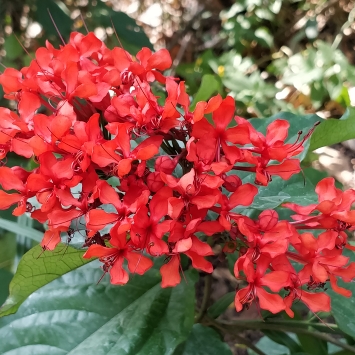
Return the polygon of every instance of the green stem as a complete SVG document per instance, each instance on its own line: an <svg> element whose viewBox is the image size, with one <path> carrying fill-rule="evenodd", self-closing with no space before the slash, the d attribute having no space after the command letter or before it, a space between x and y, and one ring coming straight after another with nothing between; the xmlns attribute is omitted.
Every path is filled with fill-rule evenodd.
<svg viewBox="0 0 355 355"><path fill-rule="evenodd" d="M195 323L199 323L203 318L204 317L207 310L209 300L210 300L211 289L212 283L212 276L211 274L207 274L205 277L204 292L201 307L199 312L197 316L196 317Z"/></svg>
<svg viewBox="0 0 355 355"><path fill-rule="evenodd" d="M182 149L177 142L176 139L172 138L172 144L174 148L178 154L181 153Z"/></svg>
<svg viewBox="0 0 355 355"><path fill-rule="evenodd" d="M175 154L174 150L173 152L170 146L164 141L163 141L161 145L161 148L169 155L175 155Z"/></svg>
<svg viewBox="0 0 355 355"><path fill-rule="evenodd" d="M251 329L258 329L260 330L265 329L286 332L290 332L298 334L306 334L314 337L334 344L350 352L355 354L355 347L351 346L336 339L327 334L321 333L313 330L309 330L305 328L301 328L291 327L290 324L294 322L289 321L287 326L284 322L271 324L273 322L251 321L241 321L233 323L233 324L225 322L217 322L213 320L209 319L208 320L213 326L216 322L222 329L222 326L225 331L232 333L239 332L240 330ZM314 326L314 324L306 323L309 326ZM305 322L300 322L304 325Z"/></svg>
<svg viewBox="0 0 355 355"><path fill-rule="evenodd" d="M235 337L239 343L244 345L251 349L255 353L259 355L266 355L266 353L265 353L254 345L252 342L241 336L237 334L234 334Z"/></svg>
<svg viewBox="0 0 355 355"><path fill-rule="evenodd" d="M323 324L315 323L308 321L279 320L268 319L264 321L262 320L243 320L236 322L225 322L221 321L220 324L227 326L233 326L244 327L252 329L271 329L274 327L281 327L290 328L297 327L300 329L306 329L306 330L310 327L325 333L338 334L344 335L344 333L340 330L336 324Z"/></svg>
<svg viewBox="0 0 355 355"><path fill-rule="evenodd" d="M255 352L256 354L261 355L266 355L265 353L255 346L252 342L247 339L243 337L238 334L233 334L233 335L237 340L240 344L242 344L246 346ZM213 321L213 327L214 327L222 332L222 333L226 331L225 330L218 322Z"/></svg>

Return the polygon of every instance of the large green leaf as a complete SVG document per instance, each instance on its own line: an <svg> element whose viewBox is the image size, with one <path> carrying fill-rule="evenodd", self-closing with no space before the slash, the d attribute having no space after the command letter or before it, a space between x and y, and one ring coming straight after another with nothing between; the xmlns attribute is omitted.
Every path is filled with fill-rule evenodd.
<svg viewBox="0 0 355 355"><path fill-rule="evenodd" d="M94 262L69 273L40 289L24 302L16 314L0 319L0 353L4 355L43 354L68 355L104 355L108 354L131 355L165 355L172 354L180 343L185 341L193 325L194 315L194 288L195 274L186 273L187 283L183 282L175 288L161 288L160 283L161 278L158 269L151 270L143 276L133 276L126 286L111 286L107 275L98 285L97 282L103 273Z"/></svg>
<svg viewBox="0 0 355 355"><path fill-rule="evenodd" d="M339 119L331 119L323 120L321 124L317 127L311 138L310 150L312 151L318 148L331 145L351 139L355 138L355 108L348 108L345 114Z"/></svg>
<svg viewBox="0 0 355 355"><path fill-rule="evenodd" d="M328 344L326 341L316 338L312 335L306 334L297 334L297 337L302 346L303 349L309 353L313 355L328 355Z"/></svg>
<svg viewBox="0 0 355 355"><path fill-rule="evenodd" d="M56 24L58 30L65 41L69 38L73 22L70 17L70 11L62 1L54 0L36 0L36 11L34 11L34 20L38 22L42 25L44 30L47 37L50 36L58 38L59 36L55 27ZM51 15L55 24L54 25L50 16Z"/></svg>
<svg viewBox="0 0 355 355"><path fill-rule="evenodd" d="M43 252L40 245L33 248L23 256L19 264L15 275L10 284L10 295L3 306L0 309L0 317L11 314L16 312L20 305L24 302L27 297L40 288L70 271L79 267L89 262L90 260L81 258L84 252L62 244L59 244L54 251L47 251Z"/></svg>
<svg viewBox="0 0 355 355"><path fill-rule="evenodd" d="M206 327L200 324L195 324L187 340L184 345L179 350L174 353L174 355L233 355L228 345L222 341L218 333L214 330L208 327Z"/></svg>
<svg viewBox="0 0 355 355"><path fill-rule="evenodd" d="M340 295L332 290L327 290L331 297L331 312L334 317L336 322L341 330L350 336L355 337L355 287L355 283L345 283L340 280L339 285L347 289L351 290L352 296L348 298ZM347 250L344 254L349 257L352 262L355 262L355 254L353 251Z"/></svg>
<svg viewBox="0 0 355 355"><path fill-rule="evenodd" d="M263 333L269 338L273 341L279 344L287 347L291 352L292 353L298 353L302 352L302 348L299 343L295 340L288 334L284 332L271 330L263 330Z"/></svg>
<svg viewBox="0 0 355 355"><path fill-rule="evenodd" d="M288 201L303 205L308 205L317 202L318 198L315 192L315 185L305 176L304 178L302 174L293 175L289 180L284 180L277 176L273 177L273 180L266 186L260 186L259 191L254 200L250 208L260 210L271 209L277 207L284 202ZM242 179L243 183L253 183L255 178L255 174L250 174Z"/></svg>

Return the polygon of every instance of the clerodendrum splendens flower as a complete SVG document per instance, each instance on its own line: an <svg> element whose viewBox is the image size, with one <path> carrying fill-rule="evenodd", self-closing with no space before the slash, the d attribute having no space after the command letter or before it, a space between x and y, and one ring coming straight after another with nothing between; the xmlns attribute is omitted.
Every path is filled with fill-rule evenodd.
<svg viewBox="0 0 355 355"><path fill-rule="evenodd" d="M84 258L97 258L102 262L104 273L110 273L112 283L121 285L128 282L130 273L143 274L154 265L152 259L162 257L164 261L160 269L163 287L171 287L181 282L182 255L188 256L192 267L208 273L214 271L210 258L217 251L237 254L234 275L246 284L236 291L235 305L238 312L255 301L263 309L276 313L284 310L292 317L292 302L300 300L314 312L330 310L330 298L322 291L329 280L334 291L349 297L351 292L337 285L339 277L348 282L355 278L355 266L342 253L344 247L353 248L347 241L346 231L355 228L355 212L350 209L355 200L355 190L342 191L336 189L332 178L322 179L316 188L320 203L303 207L289 201L282 206L295 212L292 222L280 219L277 212L269 209L252 218L243 214L243 208L249 208L259 193L257 185L267 186L275 174L285 180L301 171L298 155L313 129L292 143L286 142L290 125L286 120L276 119L267 127L265 135L257 131L249 121L235 115L235 102L233 98L216 95L209 100L197 102L194 109L190 110L190 100L183 81L162 74L172 63L169 52L163 49L155 53L145 47L134 57L121 48L110 49L92 33L85 35L73 32L68 43L56 49L48 42L36 51L36 59L19 71L8 67L0 77L6 98L17 102L17 112L0 107L0 157L5 163L8 152L13 152L26 158L33 158L37 165L32 171L17 167L0 166L0 210L15 205L14 214L18 216L26 212L33 218L48 225L42 243L43 250L53 250L60 241L61 232L72 234L72 228L80 222L86 235ZM255 174L255 184L243 182L237 171ZM158 84L166 91L166 98L158 98L151 87ZM295 270L290 261L300 264L299 272ZM110 177L115 177L115 184L110 184ZM222 248L212 248L220 243Z"/></svg>

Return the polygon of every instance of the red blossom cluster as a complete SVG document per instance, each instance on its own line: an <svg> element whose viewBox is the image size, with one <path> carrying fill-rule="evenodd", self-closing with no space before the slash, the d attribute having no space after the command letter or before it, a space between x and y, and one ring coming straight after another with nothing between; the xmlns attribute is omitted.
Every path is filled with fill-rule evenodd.
<svg viewBox="0 0 355 355"><path fill-rule="evenodd" d="M0 78L6 97L16 103L17 109L0 108L0 157L3 161L0 171L0 210L17 204L13 214L18 216L26 212L33 218L48 226L42 242L43 250L53 250L66 233L70 239L80 223L85 233L86 258L96 257L102 262L104 273L109 272L112 284L126 284L129 278L128 272L142 274L152 267L154 257L164 257L164 263L160 270L162 277L162 287L176 286L181 280L181 258L184 253L191 261L192 267L208 273L214 271L210 260L216 253L214 245L222 245L222 253L235 253L239 256L234 268L235 277L246 280L247 286L236 291L235 305L238 311L257 299L261 308L274 313L284 310L292 317L291 304L301 299L313 312L330 310L330 298L323 290L327 280L335 291L348 296L350 292L336 285L338 277L350 282L355 276L355 267L342 253L344 247L348 247L346 231L355 227L355 211L349 210L355 199L355 190L343 192L335 188L333 178L324 179L317 186L320 204L302 207L289 202L283 206L294 211L293 222L281 220L275 210L263 211L256 221L240 213L240 206L249 207L258 193L258 185L267 186L274 174L286 180L301 170L298 155L303 149L303 144L312 131L292 143L285 143L290 125L286 120L276 119L268 127L265 135L255 130L248 120L235 116L235 100L231 97L214 96L207 102L198 102L192 112L184 82L162 74L173 63L166 49L153 53L145 47L134 57L121 48L108 49L94 34L71 33L69 43L57 49L47 42L46 47L38 49L30 65L20 70L7 68ZM34 170L28 171L18 166L10 168L5 166L8 151L33 160L38 164ZM255 184L241 182L238 171L255 173ZM153 92L157 85L166 89L166 98L159 97ZM317 238L308 230L321 230ZM301 270L297 272L292 261L300 264ZM278 293L284 289L283 297Z"/></svg>

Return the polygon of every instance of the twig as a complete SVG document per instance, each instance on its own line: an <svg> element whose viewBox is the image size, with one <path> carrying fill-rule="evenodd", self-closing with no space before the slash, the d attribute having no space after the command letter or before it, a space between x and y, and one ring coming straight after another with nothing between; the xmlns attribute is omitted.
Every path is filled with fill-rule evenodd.
<svg viewBox="0 0 355 355"><path fill-rule="evenodd" d="M240 331L242 329L258 329L260 330L265 329L286 332L290 332L298 334L305 334L310 335L314 337L334 344L354 354L355 354L355 347L351 346L336 339L327 334L322 333L315 331L309 330L302 328L298 328L289 326L274 324L269 324L272 322L264 322L260 321L256 322L245 321L235 322L233 325L229 324L225 324L225 322L217 322L213 320L209 319L207 320L213 325L217 324L227 332L229 332L233 334ZM311 326L313 324L308 324Z"/></svg>
<svg viewBox="0 0 355 355"><path fill-rule="evenodd" d="M307 329L309 327L311 327L322 332L336 334L344 335L344 333L340 330L336 324L325 324L313 323L310 321L281 320L274 320L271 319L267 320L242 320L235 322L220 321L219 323L225 326L233 326L237 324L238 326L242 326L246 328L255 329L269 329L269 326L286 327L287 329L291 327L295 327Z"/></svg>
<svg viewBox="0 0 355 355"><path fill-rule="evenodd" d="M199 312L197 316L196 317L195 323L199 323L203 318L204 317L207 310L208 305L210 298L212 282L212 276L211 274L207 274L205 277L204 292L201 307Z"/></svg>
<svg viewBox="0 0 355 355"><path fill-rule="evenodd" d="M187 46L192 36L191 32L190 32L186 34L183 39L177 55L176 56L174 60L169 74L170 76L174 76L175 75L175 71L181 60L187 48Z"/></svg>
<svg viewBox="0 0 355 355"><path fill-rule="evenodd" d="M237 334L234 334L234 336L238 341L240 343L246 346L255 352L256 354L261 355L266 355L266 353L265 353L254 345L252 342L241 336Z"/></svg>

